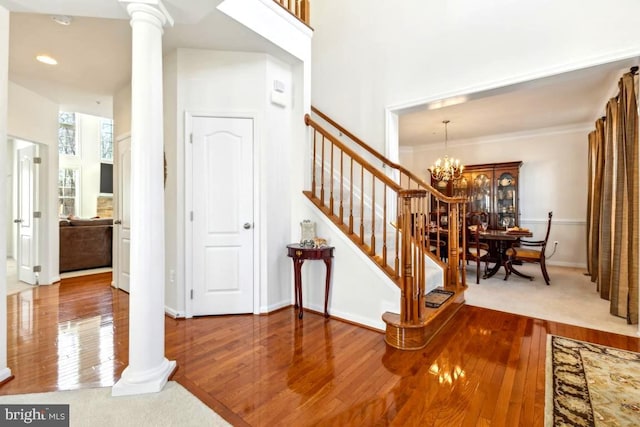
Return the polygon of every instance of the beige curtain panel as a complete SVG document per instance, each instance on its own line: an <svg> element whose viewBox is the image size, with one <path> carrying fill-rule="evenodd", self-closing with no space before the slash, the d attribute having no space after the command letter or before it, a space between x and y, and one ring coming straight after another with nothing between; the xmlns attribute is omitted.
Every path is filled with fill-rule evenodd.
<svg viewBox="0 0 640 427"><path fill-rule="evenodd" d="M606 117L596 120L596 129L589 134L589 143L587 225L587 263L591 280L595 282L602 298L609 300L611 314L625 318L629 324L638 324L638 285L639 207L638 192L640 188L638 180L638 114L635 69L623 76L619 83L619 95L606 103Z"/></svg>

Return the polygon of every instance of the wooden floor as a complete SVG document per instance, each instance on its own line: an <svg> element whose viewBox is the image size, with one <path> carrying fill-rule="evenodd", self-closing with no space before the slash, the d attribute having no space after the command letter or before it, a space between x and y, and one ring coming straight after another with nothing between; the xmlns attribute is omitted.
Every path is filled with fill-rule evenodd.
<svg viewBox="0 0 640 427"><path fill-rule="evenodd" d="M291 307L269 315L216 316L182 320L166 318L166 356L178 362L174 378L235 426L389 426L543 426L546 334L554 334L640 352L640 339L539 320L464 305L459 313L425 349L420 351L399 351L384 345L383 334L309 312L299 321ZM0 394L8 394L112 386L128 362L128 294L109 287L111 276L105 274L63 280L61 284L41 287L8 297L8 366L16 377L0 387Z"/></svg>

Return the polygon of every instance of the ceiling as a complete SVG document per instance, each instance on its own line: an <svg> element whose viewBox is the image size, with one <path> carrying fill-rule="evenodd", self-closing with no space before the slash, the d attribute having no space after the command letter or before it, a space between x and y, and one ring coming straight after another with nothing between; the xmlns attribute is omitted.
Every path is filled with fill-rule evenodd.
<svg viewBox="0 0 640 427"><path fill-rule="evenodd" d="M619 78L633 66L639 63L638 58L633 58L503 87L449 99L440 100L408 109L400 113L399 125L401 146L414 147L445 142L445 129L444 120L450 121L447 125L448 140L457 142L491 136L519 133L549 128L556 128L592 125L595 119L603 115L607 100L617 94Z"/></svg>
<svg viewBox="0 0 640 427"><path fill-rule="evenodd" d="M130 82L131 56L131 32L125 7L116 0L0 0L0 4L11 11L9 74L10 80L61 105L61 109L108 117L112 116L112 94ZM449 141L456 141L556 127L585 125L604 113L605 101L617 92L617 81L622 73L638 63L638 57L541 79L412 107L399 112L400 146L418 146L444 143L444 120L450 120L448 127ZM175 23L172 27L166 26L163 38L163 50L168 53L178 47L207 49L266 52L292 63L293 58L217 10L222 0L163 0ZM46 53L58 59L58 66L49 66L35 61L35 55ZM57 14L72 16L72 25L64 26L57 23L51 17Z"/></svg>
<svg viewBox="0 0 640 427"><path fill-rule="evenodd" d="M131 28L125 7L115 0L0 0L0 4L12 12L10 18L9 76L11 81L61 105L61 109L108 117L112 116L112 95L130 82L131 58ZM166 26L163 38L163 50L166 54L178 47L187 48L243 51L252 52L267 52L287 62L292 62L293 58L275 46L217 10L216 6L223 0L164 0L164 4L175 22L173 26ZM57 59L58 65L53 66L40 63L35 60L36 55L45 53ZM67 15L73 19L70 25L60 25L51 18L55 15Z"/></svg>

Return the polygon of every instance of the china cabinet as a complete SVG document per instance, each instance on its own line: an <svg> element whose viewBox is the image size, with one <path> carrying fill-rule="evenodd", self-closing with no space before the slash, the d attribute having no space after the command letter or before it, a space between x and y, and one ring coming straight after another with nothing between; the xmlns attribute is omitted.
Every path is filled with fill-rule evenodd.
<svg viewBox="0 0 640 427"><path fill-rule="evenodd" d="M488 212L490 220L489 227L495 229L503 229L519 225L519 170L522 165L521 161L470 165L465 165L464 174L460 179L446 182L438 182L432 179L432 185L446 195L456 197L462 197L467 199L466 212Z"/></svg>

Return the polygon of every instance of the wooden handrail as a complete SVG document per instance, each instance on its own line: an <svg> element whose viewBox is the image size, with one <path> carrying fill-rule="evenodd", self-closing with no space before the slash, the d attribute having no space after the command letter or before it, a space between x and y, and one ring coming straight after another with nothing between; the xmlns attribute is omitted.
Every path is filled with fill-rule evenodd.
<svg viewBox="0 0 640 427"><path fill-rule="evenodd" d="M412 172L400 165L391 161L363 141L348 130L343 127L321 111L315 107L311 106L312 111L340 132L345 135L355 143L379 160L389 168L397 170L402 174L406 175L409 179L417 184L419 188L424 188L434 195L435 198L443 202L450 203L458 203L465 202L465 200L461 198L457 198L444 195L439 190L423 180Z"/></svg>
<svg viewBox="0 0 640 427"><path fill-rule="evenodd" d="M403 190L401 186L384 174L379 172L377 168L369 163L356 152L347 146L337 138L321 127L321 125L315 121L307 114L305 114L304 118L306 126L312 126L318 132L328 139L336 146L355 160L362 164L370 173L377 174L377 178L378 178L394 190L398 191Z"/></svg>

